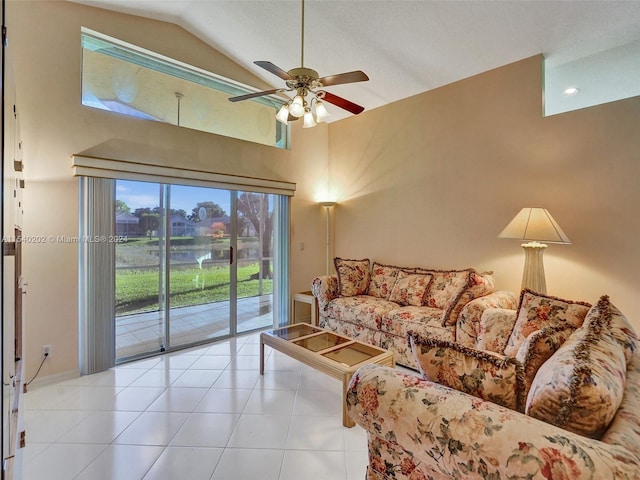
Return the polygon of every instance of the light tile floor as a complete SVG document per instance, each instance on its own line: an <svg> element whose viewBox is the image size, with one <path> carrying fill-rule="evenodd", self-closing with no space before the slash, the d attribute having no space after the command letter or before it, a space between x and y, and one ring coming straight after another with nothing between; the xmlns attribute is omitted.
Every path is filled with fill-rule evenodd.
<svg viewBox="0 0 640 480"><path fill-rule="evenodd" d="M254 334L122 365L108 371L55 384L31 388L25 396L25 421L27 444L23 459L23 480L176 480L363 480L367 463L366 434L360 427L344 428L341 419L342 383L266 347L265 376L259 375L259 334Z"/></svg>

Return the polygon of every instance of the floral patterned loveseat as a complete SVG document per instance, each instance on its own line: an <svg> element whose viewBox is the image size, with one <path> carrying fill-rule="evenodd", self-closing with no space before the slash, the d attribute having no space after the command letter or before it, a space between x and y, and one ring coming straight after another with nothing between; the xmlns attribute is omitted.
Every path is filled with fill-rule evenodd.
<svg viewBox="0 0 640 480"><path fill-rule="evenodd" d="M320 326L357 340L393 351L396 363L412 368L417 369L415 359L407 344L407 335L409 331L419 332L425 336L455 342L465 346L474 347L478 336L478 327L483 311L490 308L515 309L518 300L517 295L509 291L494 291L494 279L491 272L479 273L470 268L459 270L439 270L416 267L402 267L385 265L365 259L355 260L334 258L337 275L316 277L312 283L312 291L318 302Z"/></svg>
<svg viewBox="0 0 640 480"><path fill-rule="evenodd" d="M421 377L378 365L365 365L354 374L346 394L348 412L355 421L367 431L369 454L366 480L512 479L545 480L625 480L640 479L640 354L637 336L624 316L604 295L595 306L589 308L582 324L573 330L566 340L552 347L554 351L538 369L529 386L524 411L519 411ZM552 299L533 298L538 317L534 321L553 316L558 303ZM524 321L519 324L532 330L529 335L537 335L538 330ZM579 304L567 307L575 313L581 309ZM560 317L567 321L566 308ZM527 332L521 327L516 336ZM438 356L447 355L440 348Z"/></svg>

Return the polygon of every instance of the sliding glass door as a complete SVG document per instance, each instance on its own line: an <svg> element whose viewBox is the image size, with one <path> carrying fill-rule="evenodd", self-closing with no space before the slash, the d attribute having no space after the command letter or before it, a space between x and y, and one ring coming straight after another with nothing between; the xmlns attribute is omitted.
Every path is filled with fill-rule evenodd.
<svg viewBox="0 0 640 480"><path fill-rule="evenodd" d="M273 195L247 192L237 192L236 213L238 251L237 260L238 270L237 287L237 298L242 300L237 303L238 332L242 332L265 326L273 316L273 281L274 277L273 248L274 239L273 230L274 208Z"/></svg>
<svg viewBox="0 0 640 480"><path fill-rule="evenodd" d="M274 206L279 200L278 195L200 187L116 180L116 233L121 240L116 245L116 361L202 343L218 338L274 325L274 278L277 268L273 261L274 237Z"/></svg>
<svg viewBox="0 0 640 480"><path fill-rule="evenodd" d="M169 272L167 290L169 294L169 311L170 323L168 331L169 343L173 348L196 343L218 337L227 336L232 333L231 296L234 265L232 255L234 244L233 227L229 213L231 209L233 192L227 190L173 185L169 187L168 258Z"/></svg>

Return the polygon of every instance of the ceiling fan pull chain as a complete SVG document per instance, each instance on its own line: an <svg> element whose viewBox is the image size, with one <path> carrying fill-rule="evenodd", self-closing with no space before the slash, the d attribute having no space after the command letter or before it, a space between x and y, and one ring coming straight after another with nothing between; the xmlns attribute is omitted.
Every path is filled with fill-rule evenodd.
<svg viewBox="0 0 640 480"><path fill-rule="evenodd" d="M301 26L301 67L304 67L304 31L305 5L304 0L302 0L302 5Z"/></svg>

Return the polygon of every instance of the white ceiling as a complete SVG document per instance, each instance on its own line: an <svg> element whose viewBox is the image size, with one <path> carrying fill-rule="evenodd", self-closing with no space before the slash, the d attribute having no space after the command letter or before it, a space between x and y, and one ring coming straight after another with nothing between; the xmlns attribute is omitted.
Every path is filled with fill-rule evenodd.
<svg viewBox="0 0 640 480"><path fill-rule="evenodd" d="M550 64L557 65L640 39L640 0L562 0L558 1L530 0L386 0L306 0L304 66L315 69L322 76L361 69L371 78L368 82L330 87L331 92L371 109L537 54L542 53ZM283 81L253 64L253 60L268 60L285 70L301 66L301 0L75 0L81 3L171 22L179 25L253 72L275 87L283 86ZM332 121L350 115L331 105Z"/></svg>

